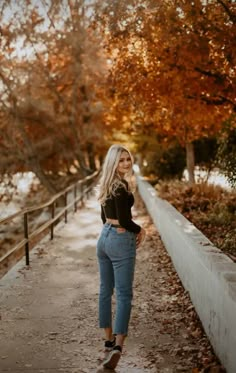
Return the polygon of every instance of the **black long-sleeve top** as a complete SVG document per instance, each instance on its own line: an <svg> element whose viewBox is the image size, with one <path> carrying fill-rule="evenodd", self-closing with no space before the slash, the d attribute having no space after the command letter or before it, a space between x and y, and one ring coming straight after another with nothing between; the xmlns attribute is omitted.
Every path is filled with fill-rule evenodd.
<svg viewBox="0 0 236 373"><path fill-rule="evenodd" d="M135 223L132 219L131 208L134 203L134 197L132 193L128 191L128 184L126 180L122 180L124 185L121 185L117 188L115 196L111 196L106 199L105 204L101 206L101 217L104 224L106 222L106 218L110 219L114 219L118 220L120 225L127 230L136 233L140 233L141 227Z"/></svg>

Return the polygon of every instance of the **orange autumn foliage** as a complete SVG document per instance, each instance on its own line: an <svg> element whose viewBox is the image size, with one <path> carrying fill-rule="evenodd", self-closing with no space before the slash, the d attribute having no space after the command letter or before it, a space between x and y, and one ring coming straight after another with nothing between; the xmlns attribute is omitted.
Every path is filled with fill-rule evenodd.
<svg viewBox="0 0 236 373"><path fill-rule="evenodd" d="M179 143L185 146L200 138L218 134L225 120L230 120L233 127L235 123L235 113L236 108L235 89L236 85L235 30L235 8L231 1L219 1L211 2L195 1L189 2L172 0L167 2L145 1L137 1L133 0L110 3L104 7L101 19L102 29L104 35L105 45L110 61L110 83L113 87L111 96L112 104L109 119L111 123L118 120L126 127L129 122L131 131L137 132L141 135L147 127L165 140L178 139Z"/></svg>

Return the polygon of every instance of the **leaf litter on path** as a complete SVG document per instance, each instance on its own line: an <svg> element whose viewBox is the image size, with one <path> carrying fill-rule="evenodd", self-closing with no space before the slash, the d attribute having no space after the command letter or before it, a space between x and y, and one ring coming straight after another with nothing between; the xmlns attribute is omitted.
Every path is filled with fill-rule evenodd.
<svg viewBox="0 0 236 373"><path fill-rule="evenodd" d="M204 331L200 320L191 301L189 294L183 287L179 277L154 225L146 210L141 198L137 195L135 208L138 212L138 221L143 225L147 232L147 239L137 251L137 261L134 288L134 303L133 312L131 318L131 327L138 338L142 343L140 355L148 359L152 366L155 366L156 372L170 372L215 373L226 372L215 354L209 341Z"/></svg>

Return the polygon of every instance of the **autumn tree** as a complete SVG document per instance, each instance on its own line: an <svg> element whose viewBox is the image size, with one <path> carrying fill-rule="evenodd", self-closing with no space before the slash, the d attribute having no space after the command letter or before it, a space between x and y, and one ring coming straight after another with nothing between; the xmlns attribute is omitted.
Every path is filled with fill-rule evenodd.
<svg viewBox="0 0 236 373"><path fill-rule="evenodd" d="M110 117L111 121L118 116L121 122L130 126L129 130L142 135L147 128L167 142L177 139L180 144L186 148L186 160L190 181L194 182L194 161L193 142L198 139L218 134L225 120L231 117L232 126L235 125L234 115L235 109L235 15L233 2L227 1L171 1L165 2L129 0L109 3L105 5L100 17L106 48L110 58L110 74L111 94L113 98L112 112Z"/></svg>
<svg viewBox="0 0 236 373"><path fill-rule="evenodd" d="M37 2L23 1L13 9L13 3L6 1L1 4L2 10L0 52L1 61L0 76L0 88L2 92L0 102L1 125L0 144L0 166L1 174L12 174L18 171L33 171L52 194L72 180L92 172L97 166L95 162L97 154L103 152L106 128L103 124L104 120L105 101L104 96L104 78L106 74L106 66L102 50L98 47L100 42L95 30L91 28L91 11L83 0L73 1L55 2L47 1ZM58 176L64 174L63 180L58 180Z"/></svg>

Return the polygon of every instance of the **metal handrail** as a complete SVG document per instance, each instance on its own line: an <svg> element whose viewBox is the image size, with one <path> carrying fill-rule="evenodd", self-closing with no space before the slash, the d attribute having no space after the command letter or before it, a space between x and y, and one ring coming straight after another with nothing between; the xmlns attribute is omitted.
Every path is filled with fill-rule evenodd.
<svg viewBox="0 0 236 373"><path fill-rule="evenodd" d="M23 209L7 217L0 220L0 225L8 223L18 216L23 216L24 220L24 238L8 251L4 256L0 258L0 266L7 260L18 250L25 247L25 251L26 265L28 266L30 262L29 257L30 245L30 241L35 238L41 233L50 227L50 237L52 241L54 234L54 228L57 223L62 215L64 214L65 224L67 221L68 211L73 205L75 213L77 210L77 206L78 202L83 203L84 197L88 195L93 186L93 182L98 176L100 171L99 170L77 182L67 187L62 191L53 196L48 202L40 204L36 207L34 207ZM29 233L28 221L28 217L30 213L38 211L43 209L47 207L51 207L51 218L46 222L36 229L33 232ZM55 206L57 201L59 198L64 197L64 206L55 216ZM72 202L68 203L67 197L69 192L73 191L73 198ZM77 195L78 187L80 187L80 193L81 194Z"/></svg>
<svg viewBox="0 0 236 373"><path fill-rule="evenodd" d="M98 176L99 172L100 171L97 171L92 174L67 187L62 191L53 196L48 202L41 204L36 207L28 208L19 210L19 211L7 217L0 220L0 225L6 223L10 221L16 217L23 214L23 213L27 213L34 212L41 209L49 206L67 192L71 191L76 186L84 183L94 179L94 178Z"/></svg>

